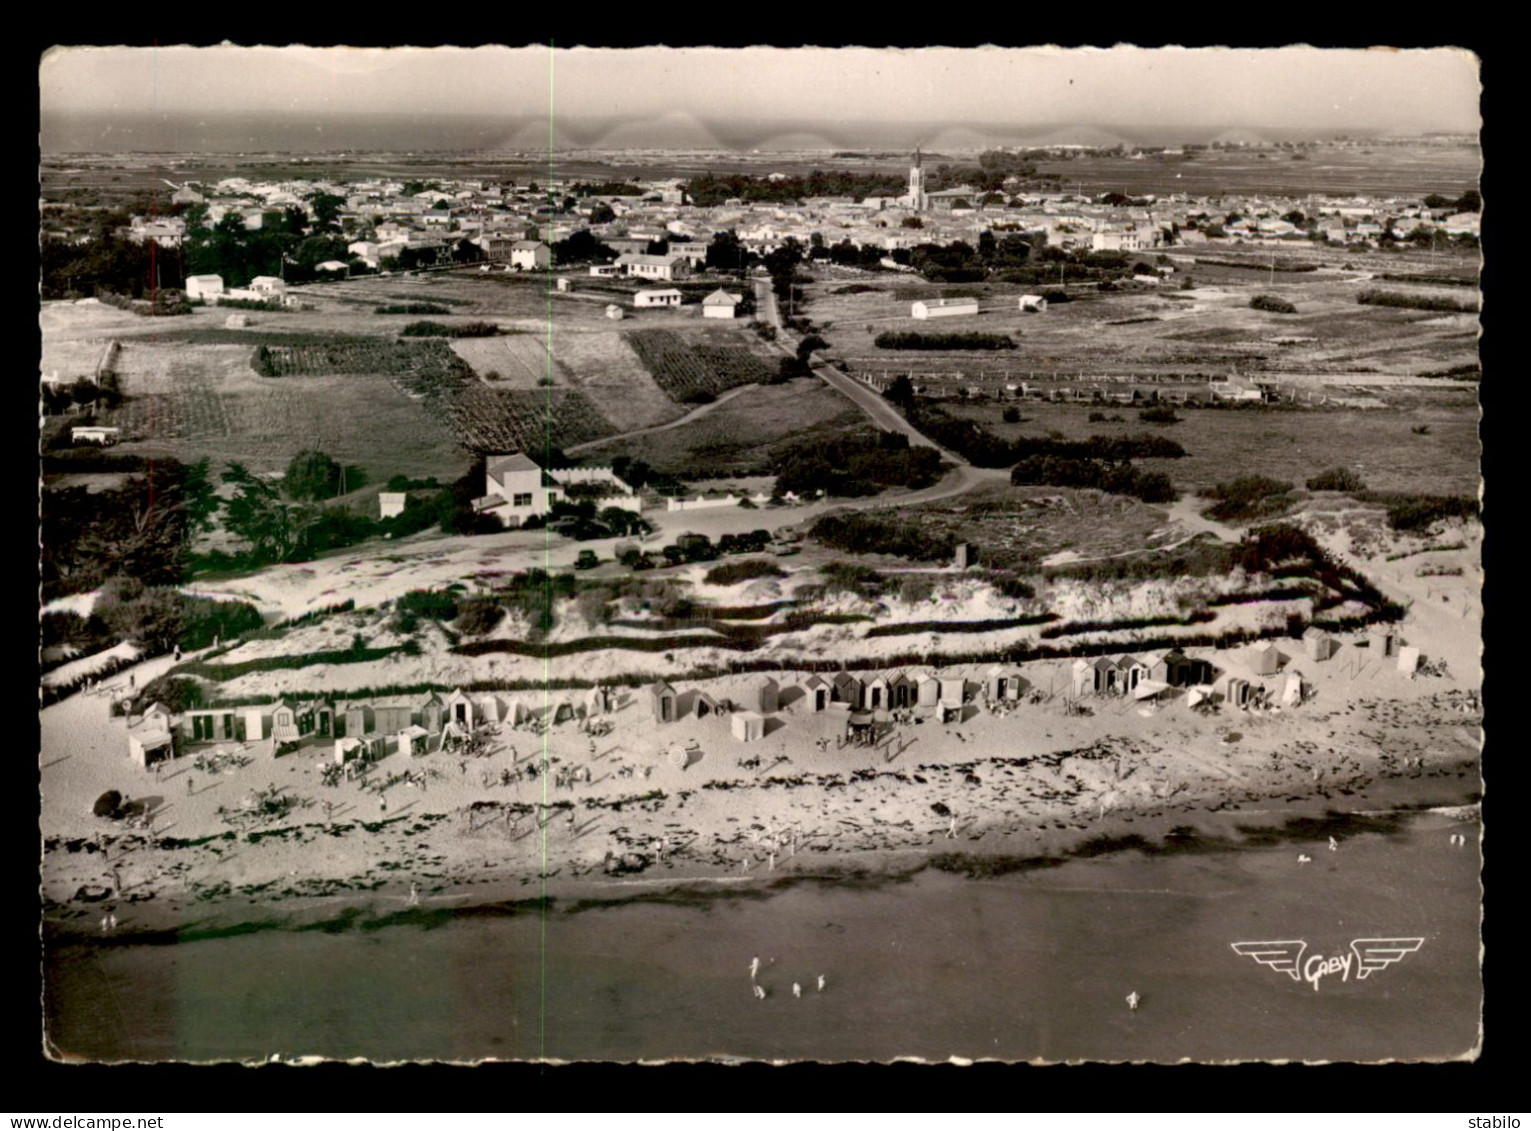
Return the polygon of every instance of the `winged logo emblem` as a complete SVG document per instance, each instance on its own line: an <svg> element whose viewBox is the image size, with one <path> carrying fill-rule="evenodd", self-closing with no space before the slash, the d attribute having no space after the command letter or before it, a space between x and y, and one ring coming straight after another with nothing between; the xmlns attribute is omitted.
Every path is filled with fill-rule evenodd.
<svg viewBox="0 0 1531 1131"><path fill-rule="evenodd" d="M1351 948L1357 960L1357 980L1363 980L1373 973L1378 972L1399 961L1406 955L1418 951L1424 942L1422 938L1375 938L1352 940Z"/></svg>
<svg viewBox="0 0 1531 1131"><path fill-rule="evenodd" d="M1262 942L1241 942L1230 944L1236 953L1250 958L1279 972L1289 974L1293 980L1300 981L1302 977L1299 964L1308 944L1300 940Z"/></svg>
<svg viewBox="0 0 1531 1131"><path fill-rule="evenodd" d="M1283 940L1256 942L1239 942L1230 944L1235 953L1247 957L1280 973L1288 974L1294 981L1307 981L1317 992L1324 977L1338 974L1342 982L1349 981L1353 972L1357 982L1388 968L1421 948L1425 940L1417 937L1357 938L1350 943L1350 953L1329 957L1317 953L1306 957L1307 945L1304 940Z"/></svg>

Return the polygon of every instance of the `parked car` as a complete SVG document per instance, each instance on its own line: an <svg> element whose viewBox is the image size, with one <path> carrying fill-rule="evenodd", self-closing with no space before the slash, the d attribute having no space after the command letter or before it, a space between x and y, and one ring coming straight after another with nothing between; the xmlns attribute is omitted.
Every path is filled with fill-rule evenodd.
<svg viewBox="0 0 1531 1131"><path fill-rule="evenodd" d="M575 564L575 568L582 570L594 568L599 564L599 560L596 554L591 550L586 549L579 552Z"/></svg>

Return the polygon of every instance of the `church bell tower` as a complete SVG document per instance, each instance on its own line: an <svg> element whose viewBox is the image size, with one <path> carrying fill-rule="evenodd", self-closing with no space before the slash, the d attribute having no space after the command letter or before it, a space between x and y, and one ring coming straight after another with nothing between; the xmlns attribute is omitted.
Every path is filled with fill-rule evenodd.
<svg viewBox="0 0 1531 1131"><path fill-rule="evenodd" d="M917 145L909 175L909 186L908 199L910 208L916 212L925 212L928 204L923 173L921 152Z"/></svg>

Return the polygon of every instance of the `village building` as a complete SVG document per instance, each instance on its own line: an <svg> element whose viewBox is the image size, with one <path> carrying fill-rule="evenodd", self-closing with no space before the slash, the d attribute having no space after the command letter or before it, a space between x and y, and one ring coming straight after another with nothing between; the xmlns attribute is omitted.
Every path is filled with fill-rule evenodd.
<svg viewBox="0 0 1531 1131"><path fill-rule="evenodd" d="M658 281L672 281L690 275L690 264L684 257L677 255L653 255L638 253L621 254L615 262L621 273L627 276Z"/></svg>
<svg viewBox="0 0 1531 1131"><path fill-rule="evenodd" d="M491 457L486 460L486 493L473 503L479 512L494 515L507 527L519 527L530 517L542 517L549 513L554 505L566 499L571 487L595 485L597 508L618 507L638 513L642 508L641 497L608 467L570 468L549 473L523 452Z"/></svg>
<svg viewBox="0 0 1531 1131"><path fill-rule="evenodd" d="M646 289L635 292L633 299L633 305L637 308L675 308L680 306L683 296L681 291L674 289Z"/></svg>
<svg viewBox="0 0 1531 1131"><path fill-rule="evenodd" d="M210 274L188 276L185 281L185 293L189 301L216 301L224 292L224 281L221 275Z"/></svg>
<svg viewBox="0 0 1531 1131"><path fill-rule="evenodd" d="M731 320L735 318L737 308L742 301L742 295L730 293L720 289L704 297L702 304L704 318L723 319Z"/></svg>
<svg viewBox="0 0 1531 1131"><path fill-rule="evenodd" d="M961 316L974 316L980 312L977 298L954 298L950 299L918 300L911 304L911 317L918 320L926 320L934 318Z"/></svg>
<svg viewBox="0 0 1531 1131"><path fill-rule="evenodd" d="M544 242L537 240L523 240L515 241L510 250L510 265L514 268L522 270L533 270L546 269L551 266L552 256L551 248Z"/></svg>

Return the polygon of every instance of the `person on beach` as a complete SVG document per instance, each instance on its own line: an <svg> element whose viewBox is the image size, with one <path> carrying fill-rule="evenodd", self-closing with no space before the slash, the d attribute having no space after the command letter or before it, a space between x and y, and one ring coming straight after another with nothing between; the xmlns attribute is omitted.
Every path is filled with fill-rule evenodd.
<svg viewBox="0 0 1531 1131"><path fill-rule="evenodd" d="M792 991L795 998L801 998L802 994L802 991L800 983L794 982L792 986Z"/></svg>
<svg viewBox="0 0 1531 1131"><path fill-rule="evenodd" d="M1140 1001L1140 996L1136 991L1132 991L1125 997L1130 1011L1137 1011Z"/></svg>
<svg viewBox="0 0 1531 1131"><path fill-rule="evenodd" d="M752 980L757 976L761 963L759 957L755 955L752 959L750 966L750 975Z"/></svg>
<svg viewBox="0 0 1531 1131"><path fill-rule="evenodd" d="M412 882L410 887L409 902L409 906L419 906L420 900L417 884Z"/></svg>
<svg viewBox="0 0 1531 1131"><path fill-rule="evenodd" d="M753 988L754 995L757 1000L764 1000L767 996L764 988L756 984Z"/></svg>
<svg viewBox="0 0 1531 1131"><path fill-rule="evenodd" d="M1331 836L1328 839L1328 847L1330 851L1337 851L1338 847L1338 842L1335 837Z"/></svg>
<svg viewBox="0 0 1531 1131"><path fill-rule="evenodd" d="M821 974L817 978L817 992L823 992L826 984L826 976Z"/></svg>

